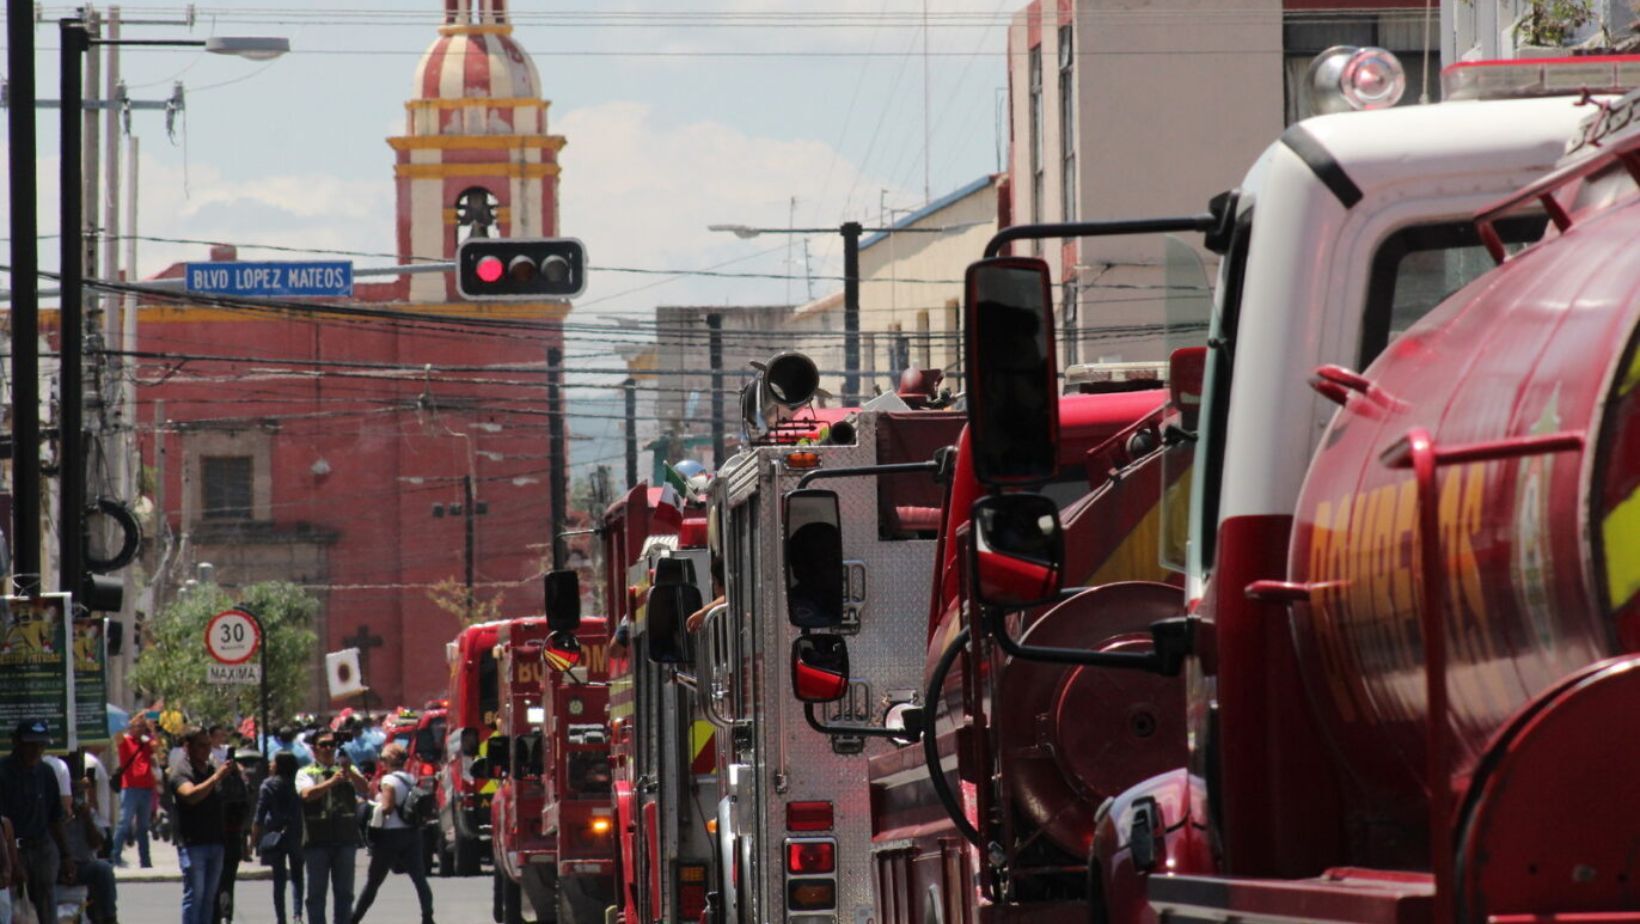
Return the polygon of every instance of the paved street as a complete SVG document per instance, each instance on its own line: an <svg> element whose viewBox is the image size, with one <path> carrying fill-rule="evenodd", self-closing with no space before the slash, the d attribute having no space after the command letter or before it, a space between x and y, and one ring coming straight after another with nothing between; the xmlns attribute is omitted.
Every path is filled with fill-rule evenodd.
<svg viewBox="0 0 1640 924"><path fill-rule="evenodd" d="M429 880L435 895L436 920L441 924L491 924L492 879L485 875L478 877L442 879L435 877ZM119 887L119 918L122 924L178 924L181 888L179 882L122 882ZM419 924L419 909L408 877L392 875L383 886L366 920L380 924ZM271 897L271 880L240 882L236 892L238 907L235 924L274 924L275 920ZM362 890L368 858L361 850L355 890ZM171 849L165 845L156 847L156 861L160 859L158 851Z"/></svg>

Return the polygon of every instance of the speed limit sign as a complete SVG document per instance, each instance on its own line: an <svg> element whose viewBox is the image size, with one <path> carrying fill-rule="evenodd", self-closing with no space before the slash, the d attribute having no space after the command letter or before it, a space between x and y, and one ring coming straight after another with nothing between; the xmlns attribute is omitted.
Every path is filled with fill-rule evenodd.
<svg viewBox="0 0 1640 924"><path fill-rule="evenodd" d="M243 663L251 659L257 652L261 643L260 624L249 614L239 609L227 609L213 616L206 628L206 648L211 657L221 664L234 665Z"/></svg>

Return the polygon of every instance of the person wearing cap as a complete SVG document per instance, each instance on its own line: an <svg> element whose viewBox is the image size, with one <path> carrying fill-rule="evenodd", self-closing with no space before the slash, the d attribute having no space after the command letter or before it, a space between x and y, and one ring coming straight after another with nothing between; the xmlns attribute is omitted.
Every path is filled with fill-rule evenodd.
<svg viewBox="0 0 1640 924"><path fill-rule="evenodd" d="M225 855L225 802L222 790L224 780L238 773L238 765L231 761L214 766L210 761L211 740L207 731L194 726L182 732L183 760L168 771L167 786L173 797L177 813L175 835L183 878L182 924L208 924L212 921Z"/></svg>
<svg viewBox="0 0 1640 924"><path fill-rule="evenodd" d="M69 854L62 804L55 773L43 762L44 751L51 741L49 726L44 719L25 719L16 726L12 736L13 750L4 758L0 758L0 814L13 821L27 896L35 908L39 921L56 921L56 884L73 884L74 867Z"/></svg>
<svg viewBox="0 0 1640 924"><path fill-rule="evenodd" d="M368 782L343 754L338 760L336 732L324 728L315 737L313 743L314 762L297 774L297 790L303 801L303 857L307 882L307 924L327 924L326 907L328 896L333 899L336 924L349 924L353 914L356 855L361 838L357 810L359 796L367 792Z"/></svg>

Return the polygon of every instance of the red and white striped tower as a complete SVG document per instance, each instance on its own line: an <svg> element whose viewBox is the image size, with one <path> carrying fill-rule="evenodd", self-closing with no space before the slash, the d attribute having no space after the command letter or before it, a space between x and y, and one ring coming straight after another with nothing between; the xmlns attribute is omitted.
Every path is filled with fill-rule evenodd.
<svg viewBox="0 0 1640 924"><path fill-rule="evenodd" d="M396 153L397 229L400 258L452 259L459 240L470 234L512 237L550 236L558 232L558 153L566 139L547 133L548 100L541 99L539 73L530 58L512 38L504 0L444 0L444 24L416 70L414 98L407 102L407 134L387 139ZM409 298L415 302L449 302L457 299L451 274L411 276Z"/></svg>

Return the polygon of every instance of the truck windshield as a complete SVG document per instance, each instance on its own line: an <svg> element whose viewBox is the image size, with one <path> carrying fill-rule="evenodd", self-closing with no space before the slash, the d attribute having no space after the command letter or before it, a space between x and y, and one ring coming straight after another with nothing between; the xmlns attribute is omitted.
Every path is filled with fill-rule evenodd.
<svg viewBox="0 0 1640 924"><path fill-rule="evenodd" d="M1455 292L1495 265L1482 244L1473 221L1463 221L1418 225L1402 229L1389 236L1375 253L1362 322L1358 369L1365 369L1392 341ZM1547 218L1542 215L1529 215L1497 222L1495 227L1504 243L1517 247L1541 238Z"/></svg>

